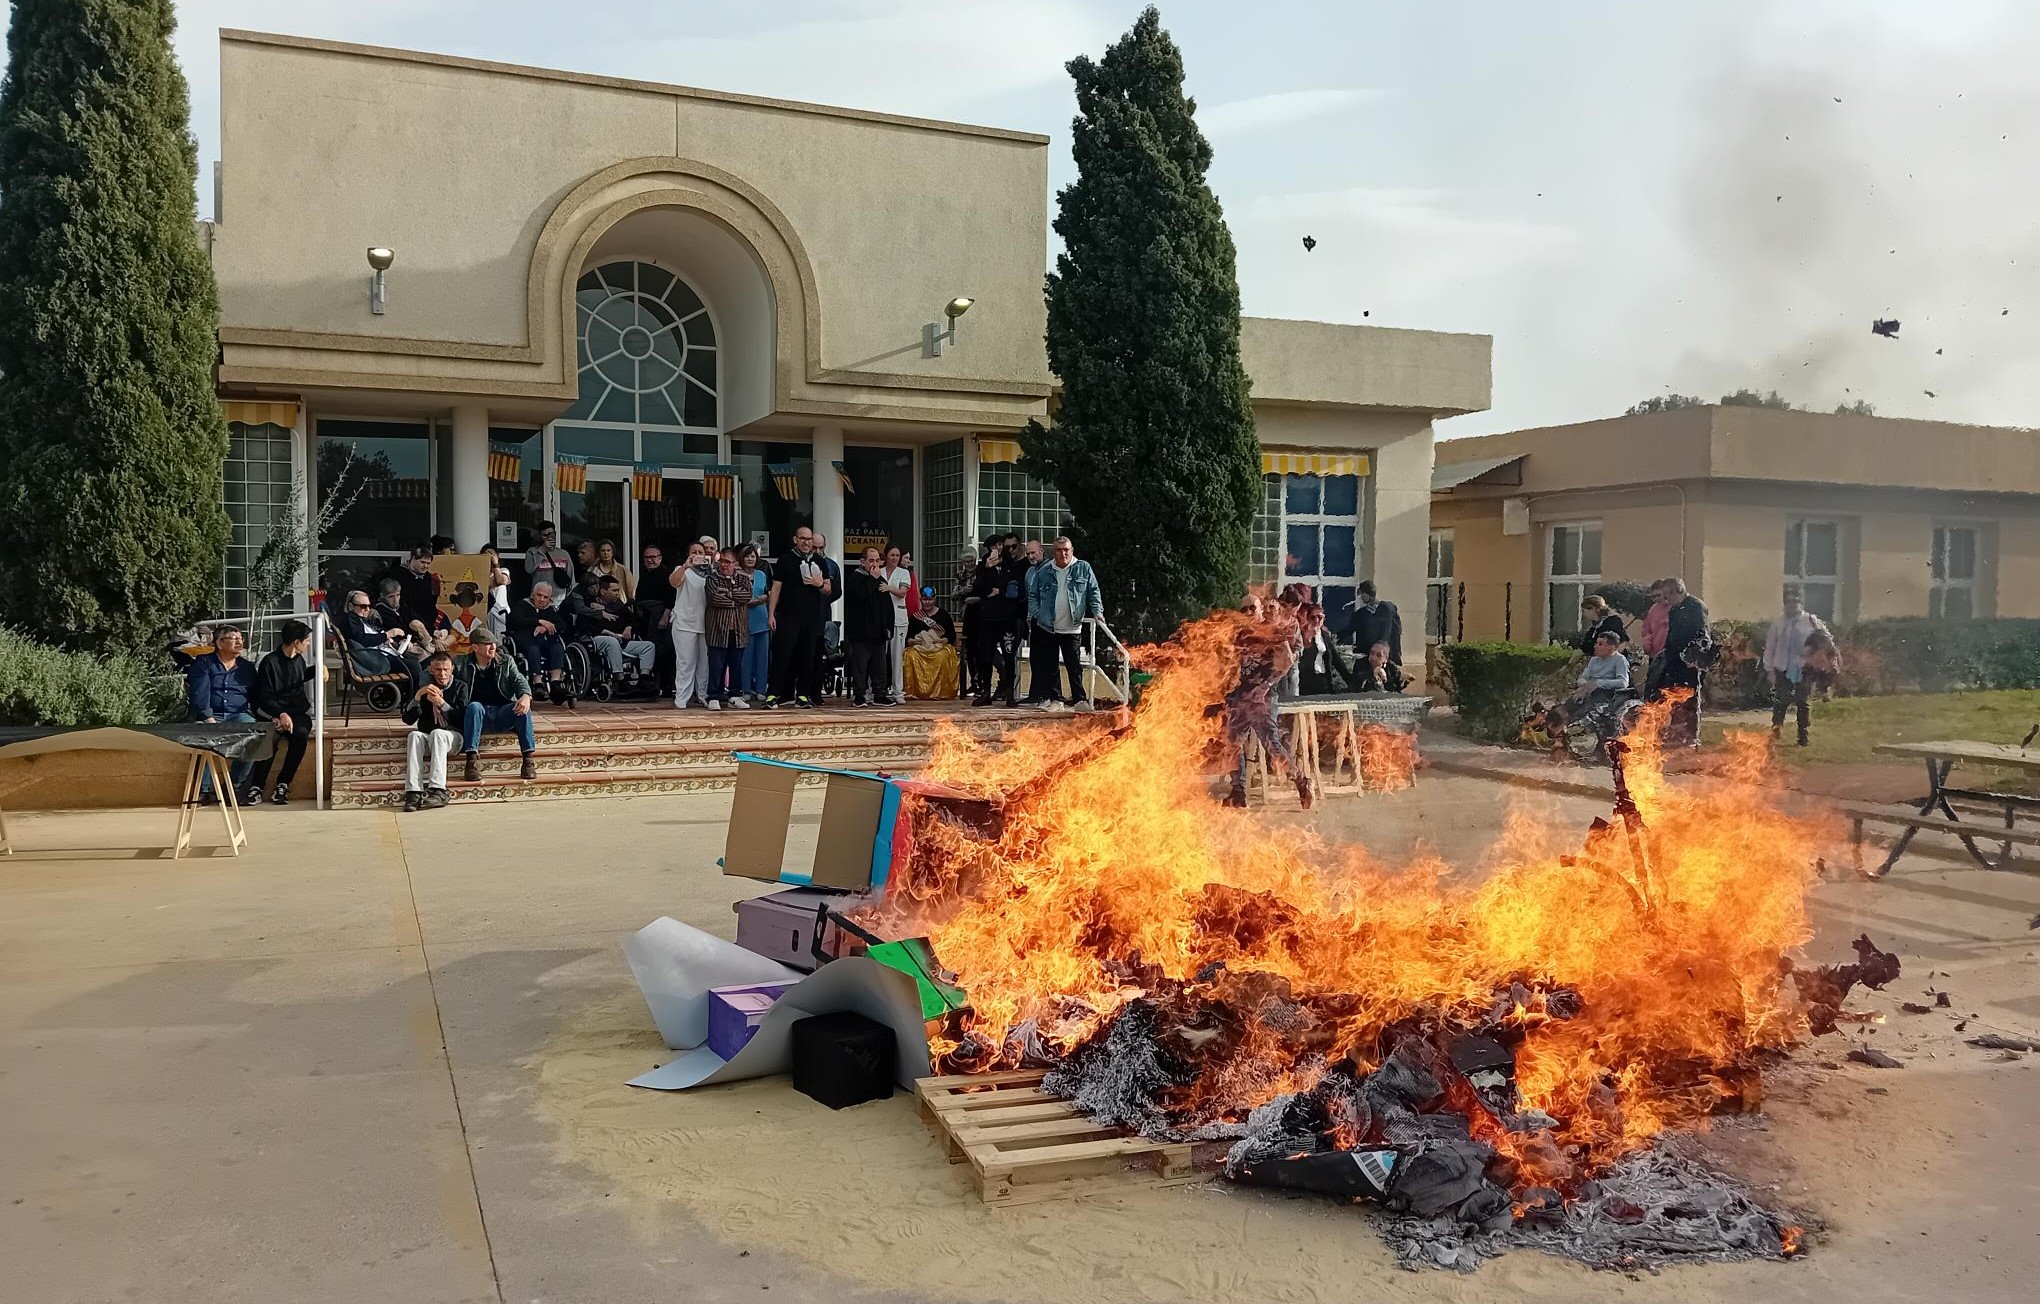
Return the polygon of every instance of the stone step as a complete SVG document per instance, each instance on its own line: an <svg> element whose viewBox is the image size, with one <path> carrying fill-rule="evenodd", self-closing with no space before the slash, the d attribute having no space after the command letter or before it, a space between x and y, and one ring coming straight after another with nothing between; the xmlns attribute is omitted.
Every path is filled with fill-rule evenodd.
<svg viewBox="0 0 2040 1304"><path fill-rule="evenodd" d="M447 789L452 803L468 803L617 795L684 794L726 791L735 786L736 766L682 771L624 769L575 772L550 771L541 765L538 779L528 782L516 778L514 763L507 777L491 776L474 785L454 777ZM377 779L334 787L331 804L336 808L388 808L402 805L402 779ZM900 772L897 768L851 762L839 768L854 770ZM822 776L816 775L802 783L820 784Z"/></svg>
<svg viewBox="0 0 2040 1304"><path fill-rule="evenodd" d="M818 718L802 712L673 712L672 722L627 720L619 724L593 718L582 723L564 711L542 711L534 727L542 748L552 749L610 744L645 746L717 746L729 750L762 748L777 742L882 742L925 743L934 730L930 720L907 715L888 716L883 710L876 709L852 718ZM402 747L407 727L395 720L370 726L356 724L333 735L332 755L379 754ZM1013 725L1018 712L1000 711L997 718L966 718L955 723L973 736L991 738Z"/></svg>
<svg viewBox="0 0 2040 1304"><path fill-rule="evenodd" d="M622 770L678 774L733 770L733 747L725 744L701 743L640 745L607 743L574 747L554 747L542 736L537 757L543 769L555 773L585 773ZM740 748L782 760L842 768L917 765L927 762L927 746L915 740L874 739L769 742ZM394 745L380 752L335 754L331 780L337 788L380 779L402 779L407 761L403 749ZM493 736L485 739L479 761L486 776L515 776L521 762L512 738ZM463 764L457 753L450 766L457 772Z"/></svg>

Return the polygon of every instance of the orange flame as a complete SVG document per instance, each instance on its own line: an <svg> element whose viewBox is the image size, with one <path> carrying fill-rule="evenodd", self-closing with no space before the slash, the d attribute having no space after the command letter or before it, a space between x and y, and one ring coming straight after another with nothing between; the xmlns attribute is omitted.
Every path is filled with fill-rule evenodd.
<svg viewBox="0 0 2040 1304"><path fill-rule="evenodd" d="M1363 789L1377 792L1397 792L1413 787L1418 755L1417 737L1413 734L1364 723L1357 730L1357 765Z"/></svg>
<svg viewBox="0 0 2040 1304"><path fill-rule="evenodd" d="M1634 737L1627 778L1646 830L1633 840L1616 824L1580 845L1578 832L1513 814L1481 874L1458 876L1431 855L1384 866L1363 847L1329 845L1307 830L1269 824L1215 801L1208 773L1228 764L1220 703L1236 680L1244 617L1221 612L1132 655L1154 677L1128 722L1115 732L1027 728L991 747L950 729L939 735L926 779L994 803L999 817L987 827L922 811L880 921L897 933L922 932L970 996L966 1035L991 1050L984 1069L1079 1046L1144 991L1125 977L1131 959L1186 984L1260 974L1321 1015L1307 1030L1248 1027L1245 1049L1168 1102L1188 1122L1240 1119L1258 1104L1311 1085L1340 1057L1378 1064L1384 1031L1403 1019L1484 1016L1506 992L1520 1100L1560 1121L1551 1139L1591 1164L1603 1164L1667 1127L1694 1124L1740 1089L1758 1050L1790 1044L1806 1030L1780 961L1809 937L1804 898L1822 830L1773 809L1754 785L1767 761L1761 737L1733 739L1726 776L1705 786L1667 784L1655 738L1668 707L1652 708ZM1546 992L1577 992L1579 1010L1547 1011Z"/></svg>

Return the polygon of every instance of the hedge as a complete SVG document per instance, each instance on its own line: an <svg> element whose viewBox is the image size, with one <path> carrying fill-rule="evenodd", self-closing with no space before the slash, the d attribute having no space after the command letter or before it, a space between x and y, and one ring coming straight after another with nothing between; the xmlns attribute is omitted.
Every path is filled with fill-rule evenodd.
<svg viewBox="0 0 2040 1304"><path fill-rule="evenodd" d="M2040 688L2040 619L1948 621L1923 618L1881 618L1836 630L1843 668L1836 691L1852 696L1973 689ZM1724 653L1707 674L1709 702L1723 710L1767 704L1771 688L1760 664L1769 622L1719 621L1711 627Z"/></svg>
<svg viewBox="0 0 2040 1304"><path fill-rule="evenodd" d="M162 723L183 718L183 687L178 675L160 671L138 658L120 654L100 656L67 651L39 642L18 631L0 625L0 724L19 726L43 725L89 727Z"/></svg>
<svg viewBox="0 0 2040 1304"><path fill-rule="evenodd" d="M1456 710L1464 732L1473 737L1498 742L1514 741L1527 711L1538 700L1562 689L1574 654L1570 647L1495 641L1451 643L1438 648L1450 672Z"/></svg>

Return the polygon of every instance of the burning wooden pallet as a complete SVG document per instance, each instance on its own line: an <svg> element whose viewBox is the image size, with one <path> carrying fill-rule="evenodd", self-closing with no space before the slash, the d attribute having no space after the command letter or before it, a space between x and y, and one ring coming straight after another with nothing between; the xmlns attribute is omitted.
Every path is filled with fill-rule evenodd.
<svg viewBox="0 0 2040 1304"><path fill-rule="evenodd" d="M1067 1099L1043 1091L1040 1070L1018 1070L991 1074L931 1077L917 1082L920 1115L943 1144L951 1163L970 1163L983 1203L1001 1206L1147 1187L1177 1185L1205 1179L1223 1156L1226 1146L1153 1141L1082 1116Z"/></svg>

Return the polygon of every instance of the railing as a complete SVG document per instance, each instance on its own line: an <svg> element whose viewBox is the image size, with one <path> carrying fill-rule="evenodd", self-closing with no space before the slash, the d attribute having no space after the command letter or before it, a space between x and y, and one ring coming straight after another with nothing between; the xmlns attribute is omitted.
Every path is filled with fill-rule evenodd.
<svg viewBox="0 0 2040 1304"><path fill-rule="evenodd" d="M255 631L278 627L291 620L303 621L311 627L311 653L313 660L313 736L311 746L314 764L315 806L323 809L327 800L327 783L325 741L327 646L331 623L324 611L210 616L194 622L194 628L209 629L231 626L241 629L247 637L249 657L255 659L275 646L273 636L264 644L258 644Z"/></svg>
<svg viewBox="0 0 2040 1304"><path fill-rule="evenodd" d="M1097 655L1097 635L1101 633L1117 653L1118 669L1113 681L1121 703L1131 705L1130 659L1125 647L1101 617L1086 621L1087 637L1087 654L1090 667L1095 672L1098 666Z"/></svg>

